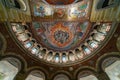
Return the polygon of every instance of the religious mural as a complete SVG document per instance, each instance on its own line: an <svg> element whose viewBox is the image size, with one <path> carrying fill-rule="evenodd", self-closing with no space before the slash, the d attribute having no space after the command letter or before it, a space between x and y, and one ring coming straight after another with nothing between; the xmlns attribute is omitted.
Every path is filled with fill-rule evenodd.
<svg viewBox="0 0 120 80"><path fill-rule="evenodd" d="M72 7L71 9L70 7L68 11L70 12L68 12L69 16L69 17L74 18L79 18L86 17L86 16L88 12L88 10L89 2L85 1L82 1L82 2L73 6Z"/></svg>
<svg viewBox="0 0 120 80"><path fill-rule="evenodd" d="M54 17L59 18L64 18L64 17L67 13L66 12L66 8L55 8Z"/></svg>
<svg viewBox="0 0 120 80"><path fill-rule="evenodd" d="M36 31L36 33L41 40L41 44L42 43L49 48L55 49L58 50L66 50L70 49L74 47L79 43L80 43L80 42L82 38L85 35L87 28L88 30L89 22L88 23L87 21L82 23L76 22L44 22L38 23L40 22L34 22L33 24L34 28Z"/></svg>
<svg viewBox="0 0 120 80"><path fill-rule="evenodd" d="M43 18L47 18L46 17L49 19L69 19L67 18L76 19L87 18L89 10L88 12L88 8L91 8L89 7L90 1L88 0L82 1L77 3L73 5L72 4L70 5L59 6L61 5L57 6L51 5L44 4L46 3L41 2L38 0L33 0L33 4L34 8L33 6L34 10L33 8L34 17L35 16Z"/></svg>
<svg viewBox="0 0 120 80"><path fill-rule="evenodd" d="M34 16L44 17L51 16L53 15L53 11L52 7L44 4L40 2L34 1L34 6L33 4L34 8L33 6L34 10Z"/></svg>

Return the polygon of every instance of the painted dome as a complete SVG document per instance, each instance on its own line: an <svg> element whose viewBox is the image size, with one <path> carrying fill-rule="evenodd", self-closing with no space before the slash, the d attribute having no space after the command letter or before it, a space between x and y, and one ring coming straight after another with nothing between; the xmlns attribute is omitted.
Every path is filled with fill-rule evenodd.
<svg viewBox="0 0 120 80"><path fill-rule="evenodd" d="M81 1L75 4L59 6L60 5L49 5L44 3L40 1L36 1L32 0L31 2L34 3L30 6L33 6L32 9L33 20L30 27L23 24L17 23L11 23L12 27L12 30L16 33L16 37L21 43L20 45L33 56L45 62L52 64L59 65L64 64L61 66L72 65L78 63L82 61L87 60L90 56L95 55L96 50L100 48L99 44L103 44L106 40L106 37L109 33L112 27L111 28L111 23L91 23L89 18L90 16L89 11L90 13L91 7L91 3L89 0L87 1ZM73 0L69 0L71 1Z"/></svg>

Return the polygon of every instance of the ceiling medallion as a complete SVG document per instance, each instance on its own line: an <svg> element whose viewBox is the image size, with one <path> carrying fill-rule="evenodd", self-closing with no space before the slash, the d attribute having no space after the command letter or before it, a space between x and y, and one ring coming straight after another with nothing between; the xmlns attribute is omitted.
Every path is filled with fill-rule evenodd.
<svg viewBox="0 0 120 80"><path fill-rule="evenodd" d="M61 23L56 24L55 27L54 25L50 31L50 36L52 36L48 38L51 40L52 44L60 48L63 48L67 46L71 43L72 43L74 36L74 35L70 29L68 29L70 28L65 26Z"/></svg>
<svg viewBox="0 0 120 80"><path fill-rule="evenodd" d="M62 18L65 14L65 10L62 8L56 8L55 11L55 15L56 13L57 17Z"/></svg>

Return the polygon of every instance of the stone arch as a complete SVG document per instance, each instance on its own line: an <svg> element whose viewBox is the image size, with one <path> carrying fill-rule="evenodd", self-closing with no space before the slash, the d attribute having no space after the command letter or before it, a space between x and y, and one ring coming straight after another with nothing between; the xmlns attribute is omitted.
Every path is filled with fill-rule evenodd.
<svg viewBox="0 0 120 80"><path fill-rule="evenodd" d="M57 74L54 78L53 80L70 80L68 76L64 74Z"/></svg>
<svg viewBox="0 0 120 80"><path fill-rule="evenodd" d="M119 80L118 78L120 78L118 77L120 74L118 67L120 67L120 66L117 66L118 65L120 64L120 55L119 52L111 52L111 53L107 53L99 58L97 62L97 70L99 74L102 74L100 75L101 76L101 79L105 80L104 79L106 80L106 79L114 80L115 79L115 80ZM117 76L114 76L116 72L117 72ZM114 70L117 69L117 71ZM104 77L102 77L103 75ZM116 67L117 66L117 68ZM105 79L105 78L107 78ZM112 73L112 74L111 73ZM100 77L99 77L100 78Z"/></svg>
<svg viewBox="0 0 120 80"><path fill-rule="evenodd" d="M53 74L51 79L53 80L57 80L56 77L63 76L68 80L71 80L72 75L68 72L66 71L62 71L64 70L55 72L55 74Z"/></svg>
<svg viewBox="0 0 120 80"><path fill-rule="evenodd" d="M16 57L12 56L6 56L2 57L2 59L0 61L0 75L2 79L2 80L6 79L5 80L7 79L11 80L15 79L19 72L20 72L22 68L22 64L20 60Z"/></svg>
<svg viewBox="0 0 120 80"><path fill-rule="evenodd" d="M86 77L86 76L91 77L91 76L96 78L97 80L97 73L95 69L91 67L85 66L83 67L82 67L76 70L75 74L74 74L76 78L76 80L79 80L79 78Z"/></svg>
<svg viewBox="0 0 120 80"><path fill-rule="evenodd" d="M28 75L25 80L33 79L36 80L46 80L45 73L43 71L39 70L32 70Z"/></svg>
<svg viewBox="0 0 120 80"><path fill-rule="evenodd" d="M36 72L42 72L43 75L44 73L44 76L45 80L48 80L45 78L49 77L46 75L49 75L47 71L43 68L38 66L33 66L35 67L31 67L27 69L25 75L25 80L30 73L36 71L34 72L38 71Z"/></svg>
<svg viewBox="0 0 120 80"><path fill-rule="evenodd" d="M2 56L0 60L10 57L17 58L15 59L19 60L19 63L21 63L21 70L18 72L24 73L27 67L27 63L24 58L19 55L18 55L13 52L9 52L7 53L6 53Z"/></svg>
<svg viewBox="0 0 120 80"><path fill-rule="evenodd" d="M96 64L97 72L102 72L100 71L104 72L104 70L102 66L100 65L102 65L104 60L108 59L109 57L113 57L120 58L120 53L118 52L110 52L112 53L107 53L102 56L98 59ZM111 62L111 64L112 64L112 63Z"/></svg>

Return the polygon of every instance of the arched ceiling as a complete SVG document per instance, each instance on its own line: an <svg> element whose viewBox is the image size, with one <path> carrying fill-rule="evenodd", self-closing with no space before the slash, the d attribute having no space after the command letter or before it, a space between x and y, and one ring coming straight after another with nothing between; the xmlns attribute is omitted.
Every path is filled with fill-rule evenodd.
<svg viewBox="0 0 120 80"><path fill-rule="evenodd" d="M94 69L95 71L94 73L98 72L99 75L99 70L100 68L101 71L101 64L103 60L102 56L110 54L110 52L118 52L119 48L119 37L117 42L116 38L117 40L117 35L120 34L120 28L120 24L111 21L109 22L103 22L105 21L98 23L92 22L90 21L91 11L92 0L83 0L80 2L75 3L74 1L70 3L63 3L58 1L59 4L47 3L51 0L30 0L32 22L25 23L21 23L24 21L19 22L15 22L7 21L9 22L0 23L1 27L0 28L0 32L4 35L5 39L5 40L0 37L0 42L4 43L5 47L5 52L3 48L2 51L3 56L0 52L0 56L1 56L7 57L12 55L19 56L21 61L23 61L23 66L25 67L22 74L30 71L36 69L42 70L46 74L47 78L53 80L53 78L59 78L55 76L58 75L62 73L65 73L65 75L71 79L76 80L81 70L88 68ZM83 73L80 74L80 78L83 77L87 77L83 75L89 74L87 73L90 71ZM20 15L20 16L24 18L24 17ZM2 44L0 43L0 45L4 45ZM98 67L99 69L95 69ZM114 41L114 44L110 44L113 43ZM64 75L61 76L64 77ZM7 28L2 28L5 27ZM116 46L117 43L117 48Z"/></svg>
<svg viewBox="0 0 120 80"><path fill-rule="evenodd" d="M17 23L11 23L11 29L14 33L14 35L17 39L18 42L22 47L24 49L32 56L35 58L47 63L56 65L63 66L73 65L84 61L85 60L89 59L92 56L100 49L107 39L107 36L110 35L113 30L112 23L91 23L90 20L90 13L91 9L92 1L89 0L81 1L75 4L67 5L61 5L63 6L57 5L51 5L41 2L43 1L32 0L31 2L32 22L30 26L28 25L26 26L25 24Z"/></svg>
<svg viewBox="0 0 120 80"><path fill-rule="evenodd" d="M78 1L79 0L43 0L43 2L45 2L49 4L56 5L66 5L74 3Z"/></svg>
<svg viewBox="0 0 120 80"><path fill-rule="evenodd" d="M88 33L90 28L91 28L91 23L87 21L83 22L66 22L68 21L62 22L56 21L54 22L33 22L33 28L32 26L33 31L32 29L33 34L37 35L36 39L37 37L37 39L41 44L41 45L50 50L57 51L59 52L60 50L60 52L73 50L77 47L83 42L86 37Z"/></svg>

